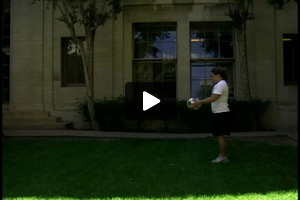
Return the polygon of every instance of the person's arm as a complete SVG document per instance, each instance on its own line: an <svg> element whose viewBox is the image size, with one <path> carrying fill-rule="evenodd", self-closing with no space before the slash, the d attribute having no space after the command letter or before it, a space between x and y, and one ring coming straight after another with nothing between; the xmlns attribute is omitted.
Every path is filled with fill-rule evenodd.
<svg viewBox="0 0 300 200"><path fill-rule="evenodd" d="M199 100L196 101L193 105L194 108L197 108L201 106L201 104L208 104L213 102L217 100L221 95L222 94L212 94L212 96L205 99Z"/></svg>

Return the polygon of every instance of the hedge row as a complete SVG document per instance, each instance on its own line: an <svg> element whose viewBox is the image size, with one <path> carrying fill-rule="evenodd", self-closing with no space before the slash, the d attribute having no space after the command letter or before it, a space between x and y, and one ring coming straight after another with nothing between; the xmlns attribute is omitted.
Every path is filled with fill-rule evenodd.
<svg viewBox="0 0 300 200"><path fill-rule="evenodd" d="M191 110L186 107L186 101L184 100L176 102L177 110L177 114L175 120L127 120L125 117L125 98L121 96L116 98L106 98L95 101L95 107L96 119L100 125L102 131L124 131L155 132L178 133L204 133L211 132L211 119L212 115L210 106L209 104L203 105L198 111ZM231 112L231 131L248 131L253 130L253 127L257 127L257 119L261 113L263 113L271 105L270 101L257 100L245 101L230 100L229 105ZM77 109L82 118L86 121L89 121L87 105L85 101L81 101L77 103Z"/></svg>

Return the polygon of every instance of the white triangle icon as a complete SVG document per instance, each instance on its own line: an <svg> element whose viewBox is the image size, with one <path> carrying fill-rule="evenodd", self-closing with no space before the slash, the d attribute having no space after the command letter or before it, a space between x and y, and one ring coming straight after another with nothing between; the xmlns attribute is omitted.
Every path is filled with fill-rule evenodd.
<svg viewBox="0 0 300 200"><path fill-rule="evenodd" d="M159 99L152 95L147 92L143 91L143 111L145 111L159 103L160 103L160 99Z"/></svg>

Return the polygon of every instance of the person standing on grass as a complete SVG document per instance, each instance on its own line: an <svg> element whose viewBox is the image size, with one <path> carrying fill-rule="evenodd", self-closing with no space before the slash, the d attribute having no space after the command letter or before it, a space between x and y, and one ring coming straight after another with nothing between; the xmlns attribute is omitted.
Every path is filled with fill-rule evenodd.
<svg viewBox="0 0 300 200"><path fill-rule="evenodd" d="M211 69L211 74L212 80L215 85L214 85L211 97L204 99L196 101L193 106L195 110L201 108L201 104L207 104L211 103L211 107L213 115L212 127L213 129L213 136L217 138L220 150L220 154L216 159L212 160L213 163L228 162L229 160L227 156L227 141L224 135L230 135L229 122L230 124L229 116L230 112L228 104L228 97L229 93L228 86L226 80L227 78L225 70L219 67Z"/></svg>

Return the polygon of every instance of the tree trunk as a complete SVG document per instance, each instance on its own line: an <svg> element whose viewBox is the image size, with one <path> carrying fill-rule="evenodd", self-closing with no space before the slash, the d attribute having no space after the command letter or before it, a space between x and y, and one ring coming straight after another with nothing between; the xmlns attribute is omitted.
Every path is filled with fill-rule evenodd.
<svg viewBox="0 0 300 200"><path fill-rule="evenodd" d="M105 24L106 20L111 19L115 19L117 14L121 11L120 4L118 0L114 1L104 1L103 6L101 11L96 8L97 0L83 1L64 1L44 0L44 2L52 2L54 6L57 6L61 14L61 17L56 19L65 23L70 32L73 39L78 42L80 47L82 58L84 71L84 75L86 87L86 97L91 124L94 130L100 130L99 124L95 118L94 88L94 43L95 33L98 26ZM84 25L86 36L86 48L83 42L77 37L75 29L75 24ZM111 6L111 8L106 11L105 5Z"/></svg>
<svg viewBox="0 0 300 200"><path fill-rule="evenodd" d="M243 98L246 100L251 100L251 94L249 78L248 64L247 53L246 29L246 24L248 19L250 15L249 11L249 7L250 1L248 0L245 4L245 0L234 0L229 9L229 16L232 18L235 29L235 33L237 40L240 59L240 64L241 76L243 87Z"/></svg>
<svg viewBox="0 0 300 200"><path fill-rule="evenodd" d="M245 99L247 100L251 100L251 94L249 76L248 66L247 49L246 34L246 30L245 26L241 26L243 27L239 29L236 29L236 33L238 44L239 51L240 57L240 63L241 75L243 87L243 94Z"/></svg>
<svg viewBox="0 0 300 200"><path fill-rule="evenodd" d="M95 109L94 98L92 96L88 95L87 96L87 102L89 114L91 121L91 123L93 130L97 131L101 129L100 128L98 121L95 118Z"/></svg>
<svg viewBox="0 0 300 200"><path fill-rule="evenodd" d="M88 30L86 34L87 38L87 61L88 65L87 66L89 74L89 85L90 89L88 90L87 91L87 98L90 116L91 122L94 131L95 130L100 130L99 124L95 117L95 113L94 94L94 45L95 31L91 30Z"/></svg>
<svg viewBox="0 0 300 200"><path fill-rule="evenodd" d="M94 64L94 43L95 31L87 29L86 30L86 49L84 46L82 42L81 41L80 47L83 49L82 54L84 69L85 80L86 88L86 96L89 114L89 115L91 122L92 127L94 131L100 130L100 127L98 122L95 117L95 113L94 92L94 72L93 68Z"/></svg>

